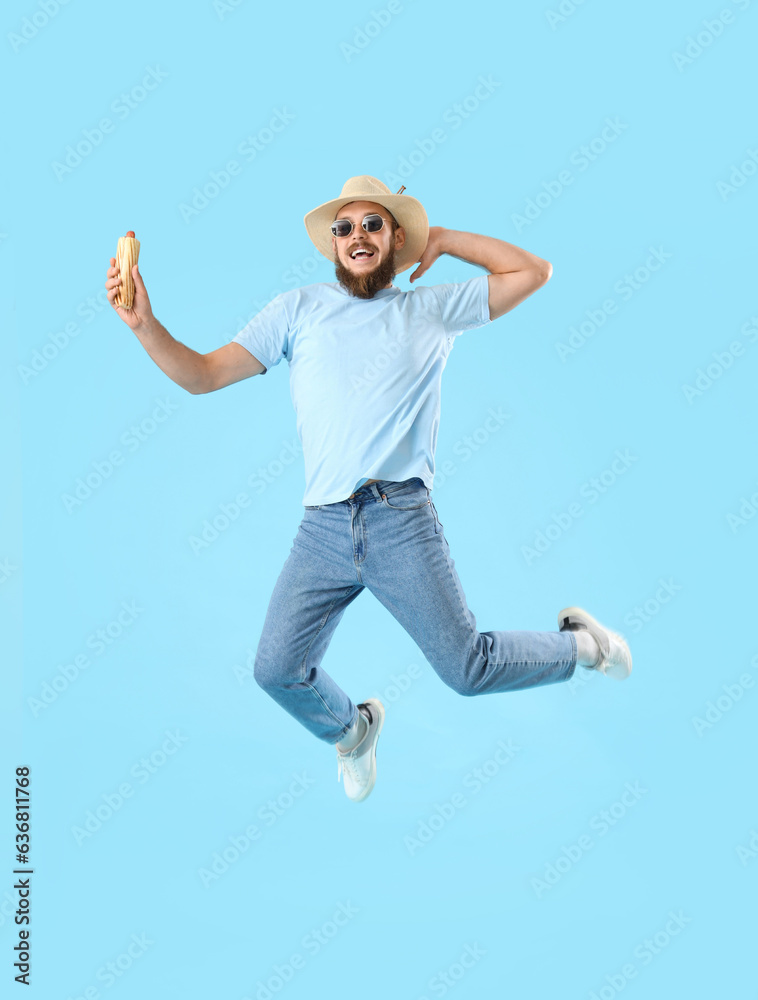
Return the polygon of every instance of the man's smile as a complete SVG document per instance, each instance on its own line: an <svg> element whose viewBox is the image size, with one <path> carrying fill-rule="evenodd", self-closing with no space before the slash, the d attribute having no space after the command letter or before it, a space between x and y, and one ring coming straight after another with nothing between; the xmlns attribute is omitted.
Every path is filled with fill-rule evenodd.
<svg viewBox="0 0 758 1000"><path fill-rule="evenodd" d="M374 250L370 247L361 245L353 249L349 255L350 259L359 262L373 259L376 255Z"/></svg>

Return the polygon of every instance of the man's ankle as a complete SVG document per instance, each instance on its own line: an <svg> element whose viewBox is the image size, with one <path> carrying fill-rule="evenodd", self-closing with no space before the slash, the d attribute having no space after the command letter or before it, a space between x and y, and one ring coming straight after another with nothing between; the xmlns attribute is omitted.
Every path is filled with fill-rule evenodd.
<svg viewBox="0 0 758 1000"><path fill-rule="evenodd" d="M577 646L577 665L590 668L594 667L598 664L600 657L600 649L596 640L587 629L580 629L575 631L575 635Z"/></svg>
<svg viewBox="0 0 758 1000"><path fill-rule="evenodd" d="M337 749L341 752L347 752L359 744L365 735L368 729L368 722L366 718L360 710L356 708L356 716L351 726L345 733L337 743Z"/></svg>

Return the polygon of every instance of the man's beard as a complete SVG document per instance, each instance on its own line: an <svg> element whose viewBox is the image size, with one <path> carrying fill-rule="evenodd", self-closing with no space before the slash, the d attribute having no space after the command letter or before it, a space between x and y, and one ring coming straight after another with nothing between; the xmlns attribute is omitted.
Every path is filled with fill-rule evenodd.
<svg viewBox="0 0 758 1000"><path fill-rule="evenodd" d="M396 274L395 255L395 247L391 244L387 255L377 266L373 267L364 274L354 272L344 265L338 256L335 261L335 271L338 282L352 295L366 299L372 298L378 290L385 288L394 278Z"/></svg>

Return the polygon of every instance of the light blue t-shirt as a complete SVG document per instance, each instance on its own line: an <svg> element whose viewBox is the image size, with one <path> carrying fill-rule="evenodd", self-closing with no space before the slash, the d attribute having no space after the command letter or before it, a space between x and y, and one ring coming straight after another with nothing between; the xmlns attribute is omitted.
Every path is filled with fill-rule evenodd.
<svg viewBox="0 0 758 1000"><path fill-rule="evenodd" d="M419 476L431 490L440 415L441 375L457 334L490 323L487 273L462 282L415 288L405 293L394 285L365 300L351 295L338 283L316 283L276 295L233 339L253 354L269 371L285 357L289 364L290 392L297 419L297 432L303 448L306 483L303 505L314 506L345 500L369 479L400 481Z"/></svg>

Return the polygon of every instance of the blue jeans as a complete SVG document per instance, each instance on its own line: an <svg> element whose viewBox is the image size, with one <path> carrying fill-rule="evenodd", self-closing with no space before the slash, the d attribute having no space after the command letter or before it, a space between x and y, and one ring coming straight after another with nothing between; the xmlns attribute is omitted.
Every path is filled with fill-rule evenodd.
<svg viewBox="0 0 758 1000"><path fill-rule="evenodd" d="M572 631L477 631L476 620L467 604L430 491L418 476L402 482L380 481L362 486L350 499L307 508L272 594L254 662L254 675L258 684L291 715L321 740L334 745L356 719L357 707L320 665L334 632L348 605L367 587L407 631L441 679L456 692L468 696L511 691L569 680L574 674L577 657L576 639Z"/></svg>

